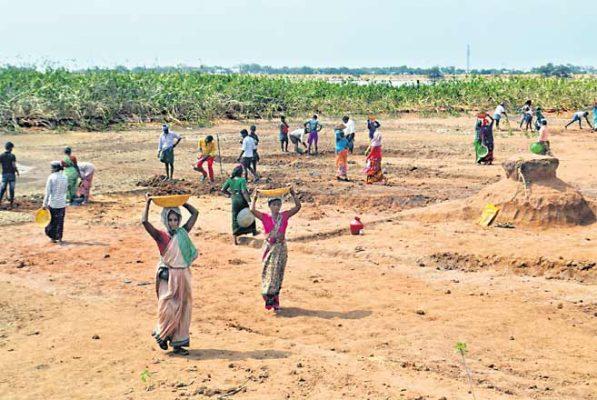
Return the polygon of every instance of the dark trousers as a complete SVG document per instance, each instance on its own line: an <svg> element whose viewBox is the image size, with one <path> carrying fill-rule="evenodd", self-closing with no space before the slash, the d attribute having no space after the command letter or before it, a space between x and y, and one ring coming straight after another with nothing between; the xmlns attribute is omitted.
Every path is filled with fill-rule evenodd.
<svg viewBox="0 0 597 400"><path fill-rule="evenodd" d="M8 185L8 199L11 204L14 200L15 192L15 174L11 174L5 173L7 174L2 174L2 181L0 189L0 202L4 197L5 193Z"/></svg>
<svg viewBox="0 0 597 400"><path fill-rule="evenodd" d="M351 154L353 153L354 147L354 142L355 134L353 133L354 134L350 134L346 136L348 143L348 148Z"/></svg>
<svg viewBox="0 0 597 400"><path fill-rule="evenodd" d="M50 223L46 226L45 231L46 235L53 240L62 240L65 215L66 208L54 208L48 207L51 215Z"/></svg>

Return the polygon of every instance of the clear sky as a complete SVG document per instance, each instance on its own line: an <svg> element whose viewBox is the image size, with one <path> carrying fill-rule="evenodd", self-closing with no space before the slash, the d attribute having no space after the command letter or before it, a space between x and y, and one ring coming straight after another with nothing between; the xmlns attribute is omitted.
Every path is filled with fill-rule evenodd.
<svg viewBox="0 0 597 400"><path fill-rule="evenodd" d="M2 20L0 24L0 64L14 64L51 62L73 67L127 65L163 66L183 64L196 66L201 64L231 66L243 63L256 63L277 66L392 66L403 65L427 67L436 65L466 67L466 44L471 44L471 67L526 68L550 62L597 66L597 0L497 0L486 2L473 0L149 0L1 0Z"/></svg>

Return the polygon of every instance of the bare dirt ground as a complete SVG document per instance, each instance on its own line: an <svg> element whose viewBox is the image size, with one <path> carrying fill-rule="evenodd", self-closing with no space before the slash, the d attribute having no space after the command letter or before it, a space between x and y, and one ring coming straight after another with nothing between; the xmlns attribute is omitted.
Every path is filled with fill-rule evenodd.
<svg viewBox="0 0 597 400"><path fill-rule="evenodd" d="M238 154L238 130L252 123L223 122L207 129L177 129L186 138L177 150L176 176L195 192L191 202L201 210L198 226L191 236L202 254L193 267L194 299L190 356L182 357L161 351L151 337L156 308L154 280L158 249L139 224L145 189L136 183L163 172L155 154L159 126L121 132L89 133L32 132L10 136L24 173L18 184L22 212L0 211L3 245L0 266L0 399L229 399L472 399L460 358L454 349L456 342L466 342L476 399L597 399L597 292L596 287L597 225L508 229L479 227L474 221L447 217L438 221L427 216L445 203L467 205L466 199L504 175L499 163L509 155L526 151L531 141L519 132L496 134L496 166L477 166L473 161L471 117L425 118L409 116L383 122L385 164L390 186L365 186L362 179L363 155L350 156L351 183L335 182L332 131L326 129L321 140L323 155L309 158L278 152L276 122L257 121L265 187L293 183L304 201L303 211L291 221L289 232L289 261L281 300L283 309L277 316L265 311L259 294L261 237L245 238L238 248L230 243L229 200L198 184L198 174L190 168L198 135L219 132L226 172ZM49 161L60 157L62 147L69 144L80 161L92 161L97 167L92 205L67 209L64 246L50 245L42 230L29 221L42 193ZM560 160L559 177L580 190L593 207L597 198L597 133L556 128L551 137L553 151ZM349 236L348 224L358 213L366 225L363 236ZM365 125L359 119L357 143L359 154L365 149ZM551 116L550 123L561 126L565 119ZM159 224L156 207L150 219Z"/></svg>

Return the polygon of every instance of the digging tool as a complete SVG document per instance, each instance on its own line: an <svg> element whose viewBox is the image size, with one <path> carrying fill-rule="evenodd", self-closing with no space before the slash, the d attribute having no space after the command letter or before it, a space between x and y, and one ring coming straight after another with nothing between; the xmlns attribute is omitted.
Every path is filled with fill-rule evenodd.
<svg viewBox="0 0 597 400"><path fill-rule="evenodd" d="M221 176L222 178L224 174L223 173L222 161L220 149L220 145L219 134L216 134L217 140L218 151L218 155L220 167Z"/></svg>
<svg viewBox="0 0 597 400"><path fill-rule="evenodd" d="M504 121L506 124L507 130L508 132L508 136L512 136L513 134L512 128L508 117L505 114L504 117Z"/></svg>

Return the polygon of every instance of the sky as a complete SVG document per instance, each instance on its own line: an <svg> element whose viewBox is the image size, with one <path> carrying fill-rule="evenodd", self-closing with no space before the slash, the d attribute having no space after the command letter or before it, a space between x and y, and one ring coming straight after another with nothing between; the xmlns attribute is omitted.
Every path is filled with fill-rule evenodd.
<svg viewBox="0 0 597 400"><path fill-rule="evenodd" d="M496 0L488 2L471 0L152 0L0 0L3 17L0 26L0 64L49 64L77 68L81 67L207 65L231 66L252 63L276 66L411 66L416 67L447 66L466 67L466 45L471 45L471 68L528 68L548 63L597 66L597 7L594 0Z"/></svg>

